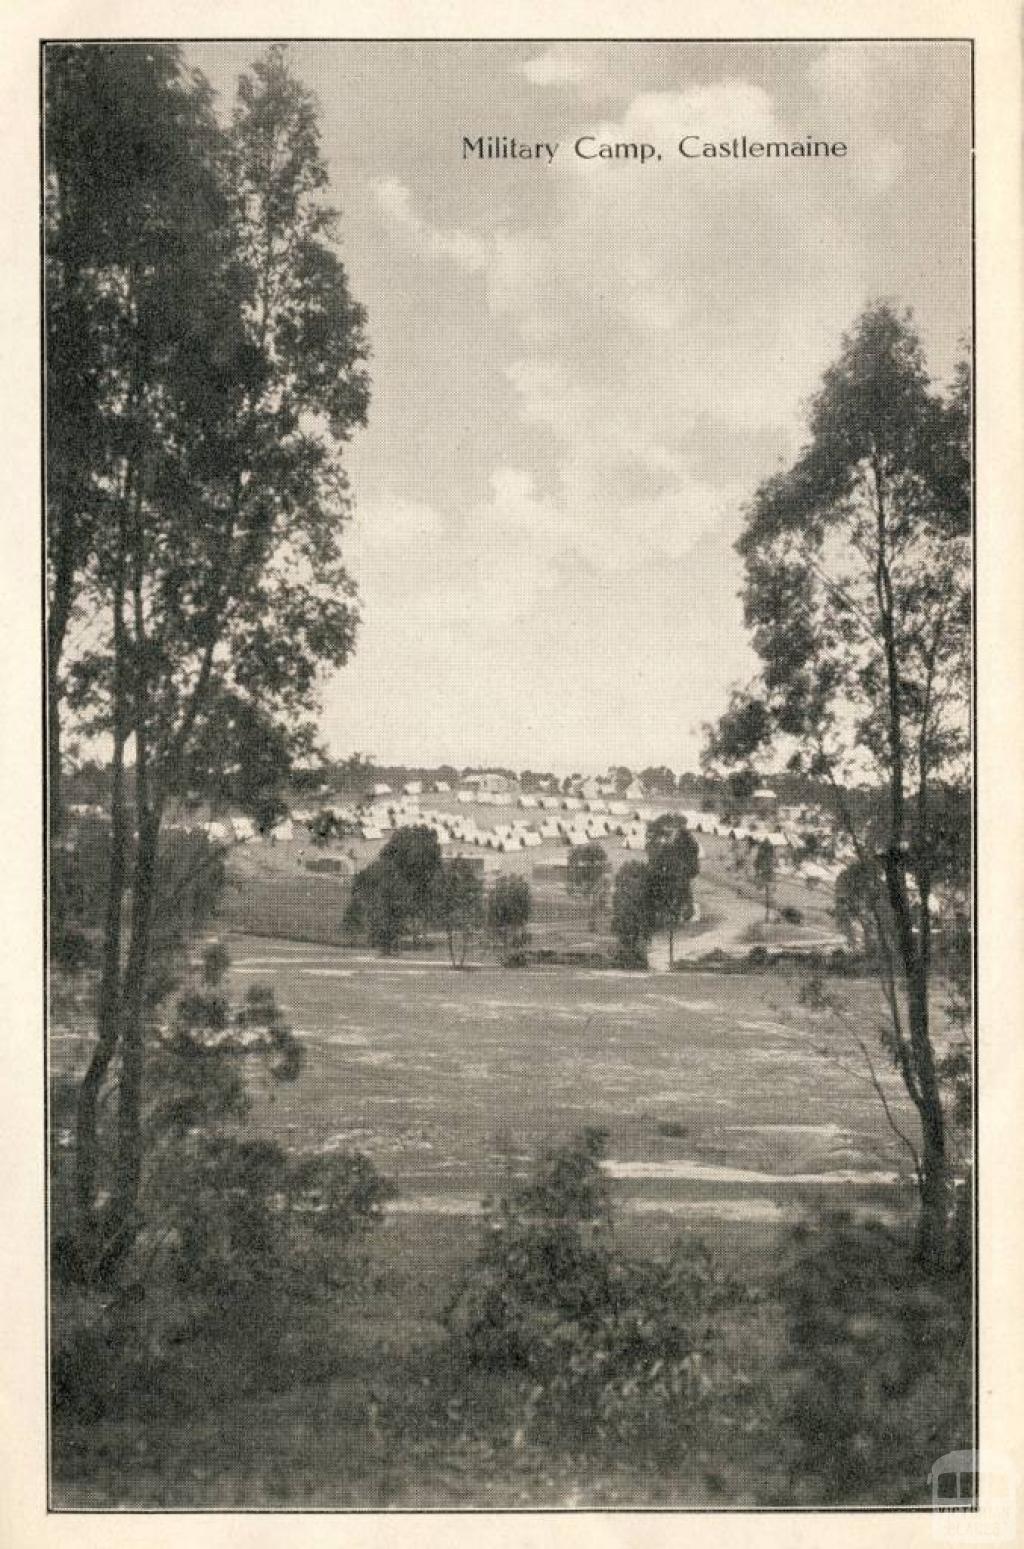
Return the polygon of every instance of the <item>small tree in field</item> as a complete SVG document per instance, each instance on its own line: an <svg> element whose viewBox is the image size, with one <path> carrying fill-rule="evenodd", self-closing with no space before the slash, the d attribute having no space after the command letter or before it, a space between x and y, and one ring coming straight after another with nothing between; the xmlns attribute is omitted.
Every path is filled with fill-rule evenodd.
<svg viewBox="0 0 1024 1549"><path fill-rule="evenodd" d="M483 907L483 883L473 866L465 858L456 858L443 863L436 880L433 914L436 921L444 928L452 967L464 968L469 943L473 932L480 924Z"/></svg>
<svg viewBox="0 0 1024 1549"><path fill-rule="evenodd" d="M617 873L613 893L611 926L619 944L620 957L628 967L647 967L647 951L655 926L648 867L644 862L634 861L623 865Z"/></svg>
<svg viewBox="0 0 1024 1549"><path fill-rule="evenodd" d="M646 844L648 859L647 887L655 927L667 931L670 967L674 960L674 934L680 923L691 918L694 911L692 883L699 869L699 850L697 842L689 832L684 818L674 814L665 814L648 824Z"/></svg>
<svg viewBox="0 0 1024 1549"><path fill-rule="evenodd" d="M566 885L569 896L582 899L588 908L588 929L595 930L598 915L607 907L610 865L606 851L596 841L570 848L566 876Z"/></svg>
<svg viewBox="0 0 1024 1549"><path fill-rule="evenodd" d="M328 844L335 832L335 817L333 811L328 808L324 808L311 819L308 826L312 842L316 847L321 848Z"/></svg>
<svg viewBox="0 0 1024 1549"><path fill-rule="evenodd" d="M487 924L492 937L501 944L503 954L507 956L521 947L532 910L532 896L529 884L523 877L504 876L497 879L487 901Z"/></svg>
<svg viewBox="0 0 1024 1549"><path fill-rule="evenodd" d="M357 873L345 918L346 930L366 933L371 944L384 955L391 955L399 948L403 936L411 931L416 939L427 923L436 900L442 866L440 845L435 834L423 824L397 832L390 838L374 861Z"/></svg>
<svg viewBox="0 0 1024 1549"><path fill-rule="evenodd" d="M776 874L776 866L774 848L766 837L759 844L754 856L753 871L755 880L764 893L765 905L765 921L768 922L770 918Z"/></svg>
<svg viewBox="0 0 1024 1549"><path fill-rule="evenodd" d="M387 874L399 879L407 923L411 926L414 939L418 939L429 919L442 867L441 848L436 835L427 825L416 825L397 830L385 844L378 858Z"/></svg>

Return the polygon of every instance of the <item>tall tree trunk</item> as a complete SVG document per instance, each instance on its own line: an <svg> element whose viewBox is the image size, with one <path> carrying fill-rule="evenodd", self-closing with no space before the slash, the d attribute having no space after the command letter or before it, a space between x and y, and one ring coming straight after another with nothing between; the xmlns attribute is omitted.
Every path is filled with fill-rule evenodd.
<svg viewBox="0 0 1024 1549"><path fill-rule="evenodd" d="M122 506L113 592L114 686L114 740L112 767L108 877L100 981L97 1000L97 1041L79 1089L76 1112L75 1175L79 1262L88 1277L96 1271L99 1254L96 1207L99 1167L98 1105L103 1085L121 1033L122 913L127 881L127 858L130 836L125 794L124 750L130 733L125 629L123 616L126 576L126 521Z"/></svg>
<svg viewBox="0 0 1024 1549"><path fill-rule="evenodd" d="M898 951L906 986L910 1056L915 1081L910 1093L918 1111L922 1129L922 1164L919 1185L921 1211L918 1226L918 1249L922 1261L930 1267L939 1267L945 1255L949 1182L943 1109L929 1027L929 925L926 919L928 895L921 898L922 918L916 940L907 882L904 738L898 655L894 619L895 604L889 562L887 523L887 481L879 456L873 458L877 544L875 587L886 667L887 687L887 731L890 757L889 838L884 860L886 884L895 923Z"/></svg>
<svg viewBox="0 0 1024 1549"><path fill-rule="evenodd" d="M135 805L137 842L132 881L131 935L123 985L122 1028L122 1061L118 1097L117 1180L110 1212L110 1253L114 1262L120 1262L131 1246L137 1231L137 1210L143 1163L142 1103L146 1013L146 993L151 957L162 802L152 800L149 733L150 698L145 666L146 629L143 599L144 536L143 481L141 475L135 493L132 529L132 575L131 579L133 636L136 655L132 705L135 752Z"/></svg>
<svg viewBox="0 0 1024 1549"><path fill-rule="evenodd" d="M79 1090L76 1117L76 1198L78 1214L80 1258L88 1265L95 1257L96 1197L99 1166L98 1105L102 1086L119 1041L121 1021L121 957L122 911L127 882L128 821L124 798L124 741L115 742L112 771L111 830L102 963L97 1002L97 1040Z"/></svg>
<svg viewBox="0 0 1024 1549"><path fill-rule="evenodd" d="M146 1018L146 993L151 955L157 872L160 814L148 813L140 829L132 883L131 938L124 975L121 1028L122 1059L118 1095L117 1178L110 1214L109 1254L119 1261L134 1241L143 1157L142 1108Z"/></svg>
<svg viewBox="0 0 1024 1549"><path fill-rule="evenodd" d="M915 937L902 855L891 850L886 858L886 874L890 903L895 917L898 948L905 975L910 1049L916 1086L912 1093L922 1126L922 1166L919 1184L921 1207L918 1236L921 1259L932 1267L939 1267L943 1257L947 1223L949 1182L944 1114L930 1033L927 962Z"/></svg>

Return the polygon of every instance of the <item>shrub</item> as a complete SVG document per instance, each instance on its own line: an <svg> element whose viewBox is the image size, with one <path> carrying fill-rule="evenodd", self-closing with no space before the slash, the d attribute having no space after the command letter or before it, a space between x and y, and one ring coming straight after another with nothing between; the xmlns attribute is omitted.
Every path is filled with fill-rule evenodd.
<svg viewBox="0 0 1024 1549"><path fill-rule="evenodd" d="M629 1447L648 1460L679 1457L715 1388L708 1316L733 1298L734 1287L717 1274L703 1246L681 1242L666 1259L635 1259L609 1246L610 1209L607 1184L600 1166L606 1141L603 1131L590 1130L539 1158L529 1178L490 1212L489 1230L476 1262L448 1311L447 1322L455 1353L463 1361L520 1378L522 1401L520 1432L542 1446L578 1456Z"/></svg>
<svg viewBox="0 0 1024 1549"><path fill-rule="evenodd" d="M53 1397L55 1417L82 1420L171 1413L193 1407L200 1391L205 1402L240 1391L269 1391L294 1381L296 1371L330 1367L337 1338L336 1297L351 1277L351 1265L337 1254L373 1228L394 1188L359 1153L291 1157L272 1141L208 1136L166 1158L166 1165L150 1182L149 1199L155 1225L140 1235L138 1255L124 1284L105 1297L67 1285L56 1303Z"/></svg>
<svg viewBox="0 0 1024 1549"><path fill-rule="evenodd" d="M746 961L752 967L762 968L768 966L770 959L769 953L765 946L760 944L752 947L748 953Z"/></svg>
<svg viewBox="0 0 1024 1549"><path fill-rule="evenodd" d="M779 1284L789 1342L785 1363L789 1390L784 1409L784 1432L790 1452L791 1476L800 1482L801 1499L827 1503L906 1504L924 1499L929 1466L940 1453L968 1445L971 1431L970 1278L963 1271L929 1277L916 1262L909 1236L876 1220L860 1221L841 1211L794 1230Z"/></svg>
<svg viewBox="0 0 1024 1549"><path fill-rule="evenodd" d="M235 1006L221 987L228 955L215 944L205 952L196 979L155 1027L147 1068L146 1161L136 1235L119 1269L118 1282L99 1291L83 1282L75 1248L67 1143L73 1135L75 1085L55 1081L51 1095L54 1340L53 1393L55 1417L88 1420L107 1415L163 1413L247 1388L256 1391L287 1382L296 1370L329 1366L336 1337L335 1293L353 1272L343 1252L374 1226L394 1189L359 1152L295 1155L269 1139L247 1135L240 1125L251 1107L245 1070L256 1060L274 1082L297 1079L302 1052L268 988L253 984Z"/></svg>
<svg viewBox="0 0 1024 1549"><path fill-rule="evenodd" d="M781 920L786 923L800 926L803 922L803 912L798 908L791 905L785 905L779 912Z"/></svg>

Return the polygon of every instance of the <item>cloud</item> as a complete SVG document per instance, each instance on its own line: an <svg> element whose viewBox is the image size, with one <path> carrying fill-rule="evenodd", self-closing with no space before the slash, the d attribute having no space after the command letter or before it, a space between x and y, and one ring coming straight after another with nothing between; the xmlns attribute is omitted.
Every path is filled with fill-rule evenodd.
<svg viewBox="0 0 1024 1549"><path fill-rule="evenodd" d="M832 134L860 136L879 99L900 102L904 116L917 96L908 76L913 74L913 52L865 44L855 48L838 44L824 48L808 65L807 76L817 111L827 113ZM895 140L876 127L866 156L857 156L853 173L866 192L880 195L890 192L904 170L905 158Z"/></svg>
<svg viewBox="0 0 1024 1549"><path fill-rule="evenodd" d="M445 231L432 226L413 210L411 193L399 180L391 178L378 183L375 190L378 203L390 228L403 232L422 255L449 259L467 273L478 273L487 269L489 256L487 243L461 230Z"/></svg>
<svg viewBox="0 0 1024 1549"><path fill-rule="evenodd" d="M568 47L564 45L554 45L547 50L524 62L518 67L523 75L534 84L542 86L561 85L579 85L599 72L600 66L598 58L582 49Z"/></svg>

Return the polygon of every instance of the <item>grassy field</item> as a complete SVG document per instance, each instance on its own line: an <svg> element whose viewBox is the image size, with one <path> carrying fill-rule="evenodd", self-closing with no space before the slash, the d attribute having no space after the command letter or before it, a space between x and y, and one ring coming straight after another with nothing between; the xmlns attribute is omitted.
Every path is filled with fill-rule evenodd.
<svg viewBox="0 0 1024 1549"><path fill-rule="evenodd" d="M231 944L234 983L271 983L307 1051L301 1081L261 1102L255 1118L299 1147L358 1145L399 1181L406 1201L437 1199L439 1209L468 1210L498 1182L509 1142L521 1157L542 1142L594 1123L610 1130L610 1169L622 1200L681 1206L716 1199L785 1205L797 1189L878 1188L878 1175L893 1170L895 1152L883 1113L862 1069L841 1069L820 1055L790 980L776 976L650 975L554 968L524 972L489 966L462 973L413 954L387 961L363 954L237 937ZM860 1024L874 1009L874 988L858 981L848 988ZM890 1080L890 1098L900 1108L899 1086Z"/></svg>
<svg viewBox="0 0 1024 1549"><path fill-rule="evenodd" d="M507 970L489 963L459 973L434 955L379 959L365 952L237 935L229 938L232 989L270 984L305 1049L305 1069L296 1084L258 1091L252 1124L297 1149L358 1147L398 1181L403 1194L395 1210L471 1216L483 1195L498 1187L511 1158L521 1161L541 1144L594 1123L609 1131L609 1169L623 1214L692 1220L773 1221L809 1197L893 1197L900 1157L862 1059L840 1025L821 1029L799 1005L799 982L783 974L650 973L562 968ZM841 988L859 1030L882 1014L873 984L855 979ZM56 1063L77 1065L89 1035L57 1022L52 1033ZM897 1077L882 1070L891 1106L910 1121Z"/></svg>

